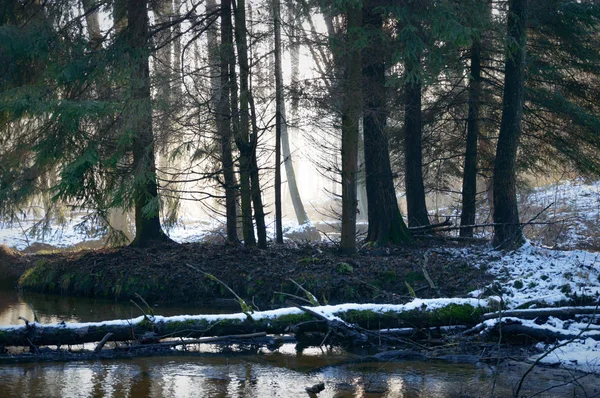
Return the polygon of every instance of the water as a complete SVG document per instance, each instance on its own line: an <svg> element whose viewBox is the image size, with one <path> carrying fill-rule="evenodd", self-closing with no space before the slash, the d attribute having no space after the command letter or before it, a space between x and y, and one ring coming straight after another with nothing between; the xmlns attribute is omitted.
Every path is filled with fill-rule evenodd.
<svg viewBox="0 0 600 398"><path fill-rule="evenodd" d="M465 397L512 396L514 387L526 369L526 364L507 363L498 368L486 364L452 363L441 361L357 362L356 357L340 350L327 351L314 348L297 354L293 345L286 345L277 351L237 352L175 357L148 357L135 359L9 364L0 363L0 397L242 397L308 397L305 388L324 381L325 389L317 397ZM0 324L19 324L18 316L33 319L32 307L41 323L62 321L93 321L138 316L141 311L131 303L115 303L110 301L30 294L20 295L13 291L0 291ZM527 396L572 379L572 374L554 369L538 368L530 375L524 392ZM585 396L580 388L585 388L588 395L600 394L600 377L588 376L578 381L583 387L563 386L540 395L548 397ZM166 315L237 311L237 307L221 308L158 306L155 312Z"/></svg>

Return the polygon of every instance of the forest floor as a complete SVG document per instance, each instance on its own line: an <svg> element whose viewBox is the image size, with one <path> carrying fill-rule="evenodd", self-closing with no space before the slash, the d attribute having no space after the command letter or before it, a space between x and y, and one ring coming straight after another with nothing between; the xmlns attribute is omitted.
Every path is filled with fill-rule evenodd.
<svg viewBox="0 0 600 398"><path fill-rule="evenodd" d="M25 262L30 266L21 279L20 288L37 292L128 299L137 294L152 302L206 302L216 299L235 299L224 285L208 277L205 273L213 275L250 303L262 308L280 306L293 295L306 298L305 294L294 282L313 294L320 302L335 304L347 302L404 303L414 298L461 297L474 290L483 289L492 281L493 276L485 272L485 267L473 267L471 259L461 258L460 251L464 245L423 242L399 248L364 249L354 256L340 255L336 247L329 244L299 244L291 243L262 250L236 245L201 243L166 245L143 249L129 247L37 255L15 255L19 262Z"/></svg>

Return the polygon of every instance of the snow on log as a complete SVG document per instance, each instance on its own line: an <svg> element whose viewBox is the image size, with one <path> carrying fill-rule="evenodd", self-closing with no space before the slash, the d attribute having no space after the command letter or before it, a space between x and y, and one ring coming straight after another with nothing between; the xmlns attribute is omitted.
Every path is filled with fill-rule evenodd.
<svg viewBox="0 0 600 398"><path fill-rule="evenodd" d="M0 326L0 346L25 346L72 345L99 342L111 332L110 341L144 341L150 334L153 340L178 337L193 338L212 336L237 335L264 332L271 334L281 334L289 332L293 326L304 322L313 321L305 324L305 330L314 327L314 331L323 331L323 325L314 321L318 314L324 319L337 319L368 329L392 328L409 326L416 327L446 326L459 324L473 325L479 322L484 311L485 301L474 299L431 299L427 300L415 299L409 303L401 305L371 304L344 304L340 305L311 307L310 312L297 308L285 308L248 314L190 315L166 317L160 316L142 316L133 319L86 323L62 323L47 325L31 322L22 325Z"/></svg>
<svg viewBox="0 0 600 398"><path fill-rule="evenodd" d="M574 315L600 315L598 307L594 306L587 306L583 307L566 307L544 308L513 310L508 310L484 314L483 319L485 320L503 317L516 317L524 319L532 319L540 317L546 317L551 316L559 318L566 317L570 317Z"/></svg>
<svg viewBox="0 0 600 398"><path fill-rule="evenodd" d="M479 330L483 336L489 339L495 339L500 333L500 328L503 338L521 339L526 338L542 341L551 342L576 338L591 338L595 340L600 340L600 330L595 328L591 328L589 323L583 323L571 321L563 321L557 318L552 317L545 323L539 324L534 321L512 317L505 317L501 319L493 319L487 320L471 330Z"/></svg>

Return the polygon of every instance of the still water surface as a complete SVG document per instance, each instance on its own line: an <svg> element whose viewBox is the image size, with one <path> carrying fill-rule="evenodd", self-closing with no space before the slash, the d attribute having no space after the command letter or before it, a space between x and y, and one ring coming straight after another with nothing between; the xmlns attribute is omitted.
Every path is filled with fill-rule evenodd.
<svg viewBox="0 0 600 398"><path fill-rule="evenodd" d="M262 351L258 353L171 357L151 357L130 359L48 363L0 364L0 397L253 397L308 397L305 388L325 381L325 389L317 397L487 397L491 396L510 397L516 384L526 368L523 364L505 364L499 368L483 364L450 363L441 361L362 362L349 363L353 356L342 351L307 350L299 356L292 345L286 345L276 352ZM109 301L30 294L20 295L13 290L0 290L0 324L19 324L18 316L33 319L32 307L41 323L65 321L94 321L135 317L141 314L131 303L116 303ZM538 369L529 378L525 393L529 396L570 379L568 372L547 369ZM195 307L158 306L154 312L164 315L208 313L210 308ZM568 385L537 395L549 397L586 396L581 388ZM600 393L600 378L588 376L580 381L588 396ZM216 312L238 312L236 307L220 308Z"/></svg>

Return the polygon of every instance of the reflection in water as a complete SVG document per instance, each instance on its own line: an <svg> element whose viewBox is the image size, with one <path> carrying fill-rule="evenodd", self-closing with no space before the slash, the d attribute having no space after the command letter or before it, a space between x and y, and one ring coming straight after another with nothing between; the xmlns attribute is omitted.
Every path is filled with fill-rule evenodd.
<svg viewBox="0 0 600 398"><path fill-rule="evenodd" d="M89 362L0 365L0 397L224 397L307 397L305 389L324 380L326 387L318 398L372 397L489 397L495 373L488 367L481 365L428 362L367 363L348 365L340 363L344 356L311 356L305 358L299 367L305 367L309 358L313 363L313 371L298 370L293 356L278 353L239 357L159 357ZM522 373L504 367L496 383L494 397L512 396L512 389ZM530 395L563 381L554 374L548 379L533 377L535 385L527 387L525 394ZM551 397L577 396L573 385L550 391L542 396ZM598 378L586 381L588 392L592 392Z"/></svg>
<svg viewBox="0 0 600 398"><path fill-rule="evenodd" d="M0 325L13 325L24 324L19 318L20 316L32 321L34 317L32 307L40 323L76 322L92 322L116 319L129 319L142 315L139 309L130 302L116 302L111 300L28 293L19 293L14 290L0 289ZM240 312L239 305L220 305L204 306L184 306L158 305L153 308L155 313L166 316L177 315L186 315Z"/></svg>

